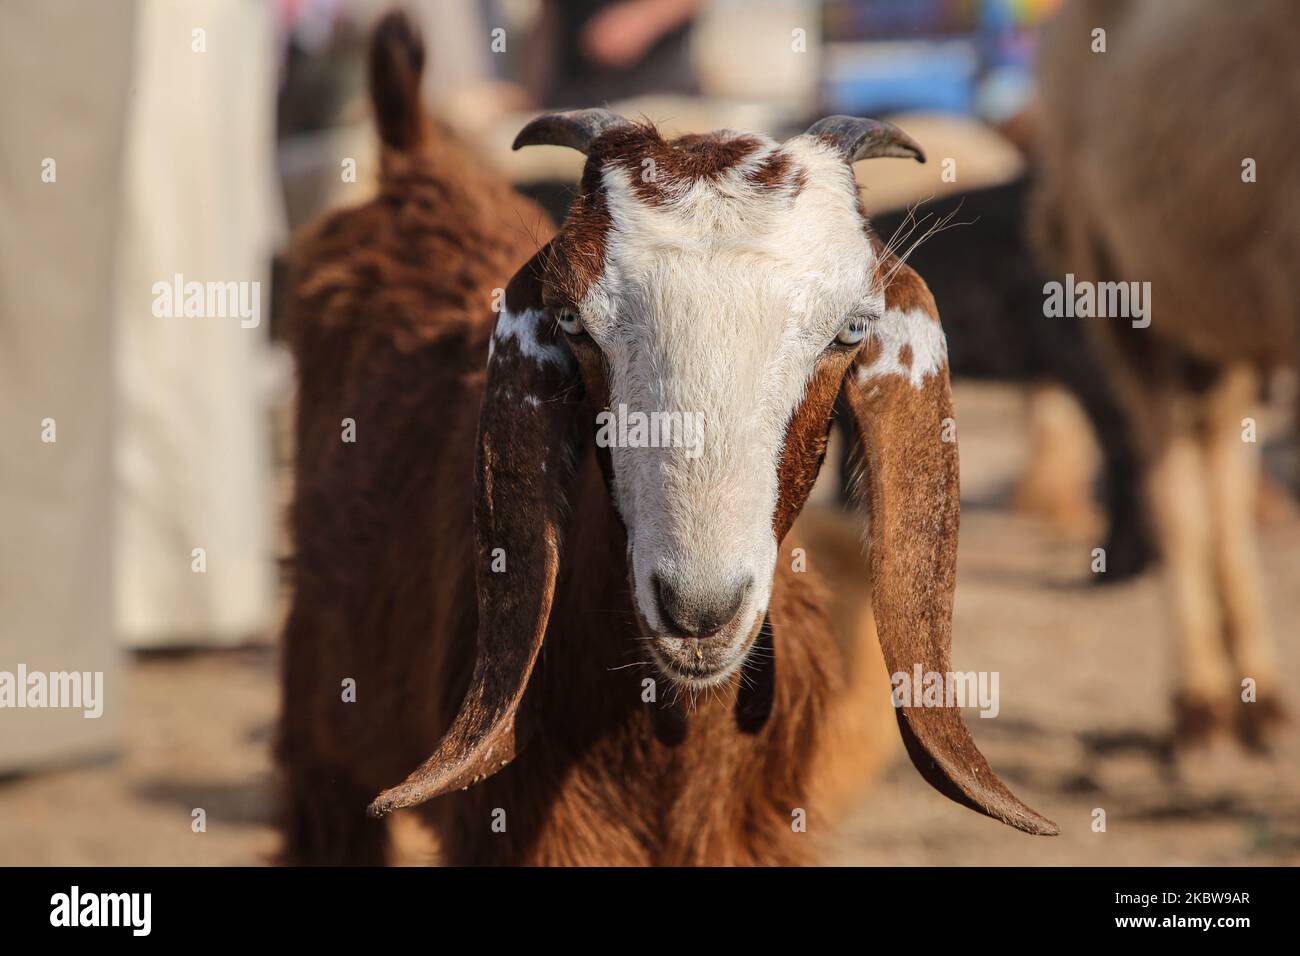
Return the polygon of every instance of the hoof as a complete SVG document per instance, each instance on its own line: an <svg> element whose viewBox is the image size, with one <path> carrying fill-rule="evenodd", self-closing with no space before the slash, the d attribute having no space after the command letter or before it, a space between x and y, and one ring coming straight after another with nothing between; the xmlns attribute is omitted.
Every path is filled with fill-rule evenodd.
<svg viewBox="0 0 1300 956"><path fill-rule="evenodd" d="M1238 709L1235 727L1238 738L1244 747L1260 753L1268 753L1279 730L1290 722L1290 717L1286 710L1275 697L1249 703L1242 703Z"/></svg>
<svg viewBox="0 0 1300 956"><path fill-rule="evenodd" d="M1156 557L1154 548L1148 536L1128 524L1118 527L1113 523L1103 546L1107 556L1107 572L1093 576L1096 583L1100 585L1120 583L1137 578L1155 565Z"/></svg>
<svg viewBox="0 0 1300 956"><path fill-rule="evenodd" d="M1227 708L1223 703L1183 694L1174 697L1174 715L1173 747L1175 751L1183 751L1207 748L1225 736L1231 725Z"/></svg>

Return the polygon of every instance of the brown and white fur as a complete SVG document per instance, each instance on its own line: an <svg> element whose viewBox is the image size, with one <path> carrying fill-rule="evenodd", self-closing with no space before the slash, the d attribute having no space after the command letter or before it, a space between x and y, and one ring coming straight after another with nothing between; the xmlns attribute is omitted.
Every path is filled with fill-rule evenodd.
<svg viewBox="0 0 1300 956"><path fill-rule="evenodd" d="M1277 366L1300 363L1300 297L1294 275L1300 256L1300 125L1300 78L1293 64L1300 41L1300 8L1286 0L1229 5L1203 0L1173 5L1103 0L1067 4L1046 31L1041 55L1040 174L1035 217L1040 250L1055 270L1093 281L1150 281L1151 326L1133 329L1122 319L1090 320L1120 377L1149 457L1149 492L1179 636L1176 741L1199 745L1234 725L1245 742L1258 747L1283 712L1257 541L1254 500L1259 477L1259 445L1242 439L1245 419L1256 414L1260 377ZM1095 29L1106 30L1107 52L1091 53ZM1243 681L1256 681L1258 701L1243 703ZM1257 163L1257 182L1243 182L1243 160Z"/></svg>
<svg viewBox="0 0 1300 956"><path fill-rule="evenodd" d="M849 162L858 156L919 154L900 132L876 122L833 118L783 144L730 131L665 142L654 129L594 110L538 118L516 142L570 144L588 155L575 210L539 251L499 183L476 171L419 118L419 44L399 15L382 21L372 51L372 85L385 145L383 193L372 203L328 217L298 245L292 303L302 383L293 527L297 549L294 605L285 633L284 707L277 754L285 777L284 858L298 862L380 862L385 854L384 812L418 805L449 864L790 864L814 860L819 801L815 777L826 758L825 715L847 688L818 583L793 560L789 530L819 471L836 396L844 394L865 437L874 611L889 671L948 671L958 512L957 446L942 439L951 410L942 332L925 284L876 242L859 205ZM905 744L923 775L952 799L1028 832L1055 833L1055 826L1016 800L987 766L955 708L904 707L896 713ZM604 448L595 441L597 412L622 404L636 410L701 412L706 426L702 448ZM863 342L838 342L848 321L866 325ZM356 420L357 442L339 442L341 418ZM342 702L340 685L355 679L357 702Z"/></svg>

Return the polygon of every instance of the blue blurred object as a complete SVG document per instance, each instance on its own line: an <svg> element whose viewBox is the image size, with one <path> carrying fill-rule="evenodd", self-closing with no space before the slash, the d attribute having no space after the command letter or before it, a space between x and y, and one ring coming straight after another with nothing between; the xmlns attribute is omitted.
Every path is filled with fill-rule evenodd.
<svg viewBox="0 0 1300 956"><path fill-rule="evenodd" d="M1056 0L832 0L826 7L825 35L828 40L822 89L825 108L844 113L875 113L916 109L958 113L977 113L998 121L1020 109L1031 89L1034 25L1054 5Z"/></svg>
<svg viewBox="0 0 1300 956"><path fill-rule="evenodd" d="M837 40L893 39L948 36L970 33L978 25L981 0L830 0L826 8L827 35Z"/></svg>
<svg viewBox="0 0 1300 956"><path fill-rule="evenodd" d="M827 49L823 96L829 111L857 115L917 109L969 114L974 106L974 84L978 73L979 61L973 42L966 40L929 42L837 44Z"/></svg>

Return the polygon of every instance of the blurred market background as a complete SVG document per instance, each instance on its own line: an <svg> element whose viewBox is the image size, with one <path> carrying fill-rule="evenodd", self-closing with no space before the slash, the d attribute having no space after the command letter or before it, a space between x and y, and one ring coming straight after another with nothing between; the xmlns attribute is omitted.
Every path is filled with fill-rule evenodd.
<svg viewBox="0 0 1300 956"><path fill-rule="evenodd" d="M369 197L378 158L364 88L367 29L389 0L0 0L0 527L0 669L105 671L104 717L86 721L80 711L0 710L0 864L253 864L273 850L271 729L277 707L276 662L294 386L292 362L281 340L283 256L291 232L325 210ZM1230 864L1300 862L1300 762L1294 734L1272 758L1245 756L1196 778L1173 776L1167 746L1171 641L1158 578L1149 570L1120 585L1093 587L1088 561L1106 522L1095 488L1101 453L1078 404L1058 386L968 378L958 382L964 509L955 629L955 666L1000 670L1004 704L999 719L970 721L983 750L1016 791L1063 825L1059 840L1029 841L947 803L916 778L896 741L836 844L835 863ZM1022 183L1028 162L1036 30L1057 0L408 0L428 46L424 96L436 114L519 187L561 216L582 158L568 150L508 150L513 136L538 109L605 104L676 134L728 127L791 136L828 113L888 116L927 149L928 165L881 162L858 168L868 211L884 216L955 193ZM1293 623L1300 618L1300 521L1286 491L1276 493L1261 516L1267 586L1289 686L1300 672ZM177 276L260 283L260 321L254 329L228 319L158 319L152 310L154 283ZM1277 487L1295 479L1284 383L1262 426ZM402 822L405 860L421 861L431 849ZM835 507L834 469L817 493L821 507ZM57 443L41 441L44 420L57 422ZM1109 818L1104 834L1091 827L1099 806Z"/></svg>

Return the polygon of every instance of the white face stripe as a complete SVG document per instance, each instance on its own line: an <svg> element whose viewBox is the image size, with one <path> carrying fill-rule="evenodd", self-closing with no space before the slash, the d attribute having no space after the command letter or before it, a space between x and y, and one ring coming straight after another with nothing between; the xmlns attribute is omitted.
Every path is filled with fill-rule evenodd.
<svg viewBox="0 0 1300 956"><path fill-rule="evenodd" d="M869 321L865 348L871 348L872 341L879 342L879 354L870 364L860 366L856 373L857 381L862 384L885 375L900 375L906 378L914 388L922 388L926 380L941 371L947 364L946 338L939 322L924 308L914 308L909 310L889 309L880 320ZM910 349L911 365L905 364L902 359L903 348Z"/></svg>
<svg viewBox="0 0 1300 956"><path fill-rule="evenodd" d="M660 624L650 581L652 572L672 575L688 588L727 590L738 580L754 580L738 620L751 623L768 603L777 551L772 525L779 492L777 474L787 424L800 403L819 356L852 312L880 313L884 296L874 285L874 253L864 229L851 170L828 145L800 136L781 146L756 136L760 145L741 162L716 177L672 184L659 204L646 203L637 193L628 167L610 163L602 172L610 224L606 237L604 270L578 306L586 329L607 356L611 404L647 412L680 412L704 416L704 446L693 458L682 449L612 447L618 504L627 525L639 610L652 626ZM797 194L787 185L765 186L746 178L777 149L783 150L804 181Z"/></svg>

